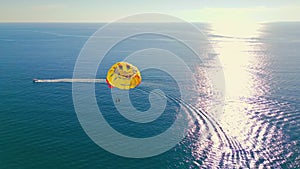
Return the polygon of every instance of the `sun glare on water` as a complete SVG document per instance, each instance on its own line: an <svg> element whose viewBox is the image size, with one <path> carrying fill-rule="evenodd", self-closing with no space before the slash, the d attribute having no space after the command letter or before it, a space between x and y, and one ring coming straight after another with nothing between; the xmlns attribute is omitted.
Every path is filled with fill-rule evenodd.
<svg viewBox="0 0 300 169"><path fill-rule="evenodd" d="M258 42L254 40L260 36L259 32L260 24L241 22L232 23L226 22L220 22L218 23L212 24L211 30L213 35L210 40L214 46L214 49L218 56L222 66L226 85L225 90L225 98L224 113L220 123L222 127L228 136L229 137L239 142L246 149L252 147L260 148L264 143L257 140L253 141L252 138L253 131L258 129L252 126L255 126L260 123L250 118L249 111L253 109L253 105L249 104L248 99L255 99L260 96L263 96L267 90L262 92L262 91L257 90L257 86L263 85L267 84L263 80L255 75L251 70L252 67L258 65L260 61L257 56L251 52L257 50ZM231 149L224 147L222 151L226 153L231 152ZM261 128L265 128L264 126L260 126Z"/></svg>
<svg viewBox="0 0 300 169"><path fill-rule="evenodd" d="M247 70L252 64L256 64L257 61L255 57L252 56L247 52L253 50L253 46L249 42L254 38L259 36L258 30L260 26L259 24L243 22L233 23L228 22L224 23L222 22L212 24L213 33L217 37L212 41L216 41L214 49L218 55L223 68L226 84L226 97L231 97L246 96L253 95L255 91L250 87L255 85L253 79Z"/></svg>

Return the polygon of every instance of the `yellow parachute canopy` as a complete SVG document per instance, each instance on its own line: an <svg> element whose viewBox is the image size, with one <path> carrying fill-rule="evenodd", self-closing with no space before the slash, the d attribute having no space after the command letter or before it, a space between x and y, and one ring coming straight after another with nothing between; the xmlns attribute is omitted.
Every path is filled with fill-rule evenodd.
<svg viewBox="0 0 300 169"><path fill-rule="evenodd" d="M141 77L140 72L137 67L136 67L129 63L125 62L117 62L109 69L107 74L106 81L110 88L114 87L125 90L129 90L129 89L137 87L141 82L142 78Z"/></svg>

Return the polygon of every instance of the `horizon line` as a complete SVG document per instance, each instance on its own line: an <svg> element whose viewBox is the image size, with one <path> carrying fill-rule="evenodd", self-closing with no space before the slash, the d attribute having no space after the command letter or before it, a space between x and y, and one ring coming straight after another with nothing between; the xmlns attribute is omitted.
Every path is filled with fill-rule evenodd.
<svg viewBox="0 0 300 169"><path fill-rule="evenodd" d="M94 21L60 21L0 21L1 24L5 23L9 24L7 23L59 23L76 24L80 24L84 23L91 24L102 24L113 23L115 22L99 21L100 22ZM256 23L260 24L269 23L285 23L300 22L300 21L296 20L294 21L269 21L253 22ZM134 23L168 23L183 23L181 22L170 22L166 21L166 22L159 21L157 22L118 22L121 23L129 23L127 24ZM218 22L196 21L190 21L192 22L187 21L187 22L192 23L198 23L207 24L218 23Z"/></svg>

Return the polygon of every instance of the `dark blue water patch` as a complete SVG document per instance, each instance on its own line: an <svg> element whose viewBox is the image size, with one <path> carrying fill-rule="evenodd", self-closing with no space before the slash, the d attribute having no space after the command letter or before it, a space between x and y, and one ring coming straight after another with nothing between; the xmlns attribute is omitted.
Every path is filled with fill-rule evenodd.
<svg viewBox="0 0 300 169"><path fill-rule="evenodd" d="M114 129L123 134L131 137L144 138L154 136L159 134L163 132L169 128L173 123L176 119L177 114L180 106L178 102L168 99L167 100L166 108L159 118L153 121L148 123L137 123L129 120L123 117L118 111L115 107L112 98L109 87L103 86L98 85L96 91L96 95L99 95L98 92L103 96L97 96L98 105L100 110L107 121ZM133 106L142 113L150 108L150 103L148 98L151 91L155 89L159 89L164 92L167 97L175 98L179 101L181 96L180 94L178 85L174 79L169 75L161 70L152 69L148 69L142 72L143 81L141 85L134 89L130 89L130 98Z"/></svg>
<svg viewBox="0 0 300 169"><path fill-rule="evenodd" d="M0 41L0 120L0 168L26 168L122 168L126 169L137 168L173 168L188 167L189 164L181 162L184 156L188 158L189 153L184 153L184 147L175 149L159 156L145 159L132 159L120 157L104 150L93 142L86 134L80 125L73 107L72 98L72 84L66 84L56 83L42 84L32 83L32 78L71 78L76 59L86 39L73 37L59 37L37 32L33 33L30 31L35 30L50 32L70 34L74 33L78 35L91 35L97 28L81 26L73 29L73 25L63 24L11 24L7 26L0 25L0 31L1 37L11 38L10 41ZM102 92L102 87L107 93L111 93L105 84L98 84L97 91L100 87ZM148 102L146 93L143 98ZM141 111L146 109L140 106ZM137 101L132 104L138 104ZM28 37L32 39L24 39Z"/></svg>

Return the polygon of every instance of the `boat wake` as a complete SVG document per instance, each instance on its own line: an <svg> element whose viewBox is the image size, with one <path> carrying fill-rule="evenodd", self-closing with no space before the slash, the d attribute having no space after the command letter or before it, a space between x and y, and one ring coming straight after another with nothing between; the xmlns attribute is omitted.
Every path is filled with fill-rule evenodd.
<svg viewBox="0 0 300 169"><path fill-rule="evenodd" d="M106 83L106 80L104 79L75 79L69 78L65 78L63 79L33 79L33 82L36 83Z"/></svg>

